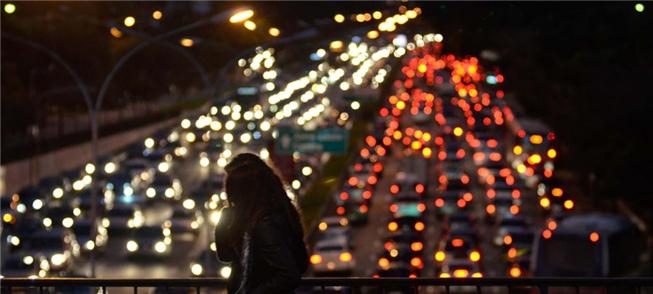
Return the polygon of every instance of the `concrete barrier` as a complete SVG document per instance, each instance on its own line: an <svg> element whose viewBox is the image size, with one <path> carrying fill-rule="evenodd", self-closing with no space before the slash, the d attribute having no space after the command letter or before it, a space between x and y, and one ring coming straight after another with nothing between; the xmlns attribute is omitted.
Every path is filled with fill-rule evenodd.
<svg viewBox="0 0 653 294"><path fill-rule="evenodd" d="M38 156L10 163L0 167L0 192L2 195L15 192L27 186L38 183L41 178L49 177L74 168L80 168L91 160L91 145L89 140L88 142L55 150ZM99 141L99 156L107 155L134 142L139 141L160 129L174 125L180 119L176 118L172 118L164 121L155 123L142 127L100 138Z"/></svg>

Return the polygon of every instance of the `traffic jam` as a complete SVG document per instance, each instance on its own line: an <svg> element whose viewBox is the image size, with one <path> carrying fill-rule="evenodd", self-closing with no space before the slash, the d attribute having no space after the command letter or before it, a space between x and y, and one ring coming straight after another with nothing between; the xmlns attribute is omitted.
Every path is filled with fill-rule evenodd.
<svg viewBox="0 0 653 294"><path fill-rule="evenodd" d="M256 53L237 62L241 85L233 90L235 97L216 101L198 111L186 114L174 123L130 145L79 168L43 179L38 183L2 197L3 228L2 233L2 275L9 277L87 276L95 260L98 275L149 277L230 277L231 265L217 261L213 230L220 220L226 197L224 190L224 168L231 158L242 152L252 152L267 160L274 160L287 182L287 195L296 201L305 194L329 156L293 152L286 154L275 154L274 144L278 127L292 125L307 130L336 127L350 130L355 111L361 106L359 101L344 100L343 94L345 90L374 89L383 83L389 70L388 59L403 53L377 36L371 40L355 37L346 42L339 40L324 43L324 47L313 51L301 64L307 71L283 71L283 65L297 67L298 59L280 62L273 48L257 48ZM94 223L92 185L97 184L96 217Z"/></svg>
<svg viewBox="0 0 653 294"><path fill-rule="evenodd" d="M342 185L334 195L335 207L319 224L310 259L314 276L430 277L453 278L514 277L531 276L530 265L534 239L548 239L555 233L557 219L573 210L575 204L554 175L554 165L557 154L555 147L555 134L539 121L515 116L501 89L505 77L499 72L485 70L476 57L458 57L442 52L442 36L438 34L418 35L406 45L407 53L401 58L400 69L389 96L383 97L371 130L360 144L361 148L350 165ZM597 232L588 237L595 243L599 237Z"/></svg>
<svg viewBox="0 0 653 294"><path fill-rule="evenodd" d="M232 99L220 100L179 119L175 124L83 167L41 180L38 184L2 197L3 219L3 275L40 277L84 275L95 258L100 272L112 272L119 263L152 270L145 262L155 260L160 269L185 263L170 275L230 277L231 267L215 258L216 246L211 233L220 220L226 197L223 187L225 165L240 152L252 152L267 160L274 160L287 182L287 194L299 204L329 158L328 154L295 151L290 154L276 154L274 147L278 127L298 126L304 130L333 127L350 130L365 102L345 96L371 92L379 98L374 117L348 165L327 209L309 232L310 273L314 276L414 277L468 278L531 276L534 244L553 237L561 219L576 207L555 172L556 136L543 122L515 114L501 86L505 78L498 70L485 70L477 57L459 57L443 53L443 35L434 33L413 35L391 34L389 39L374 33L328 42L310 54L307 71L295 76L280 69L274 49L258 48L255 55L237 62L243 82ZM99 186L97 201L93 203L91 184ZM384 83L390 83L390 93L378 96ZM601 236L592 231L587 240L596 244ZM97 207L95 222L92 207Z"/></svg>

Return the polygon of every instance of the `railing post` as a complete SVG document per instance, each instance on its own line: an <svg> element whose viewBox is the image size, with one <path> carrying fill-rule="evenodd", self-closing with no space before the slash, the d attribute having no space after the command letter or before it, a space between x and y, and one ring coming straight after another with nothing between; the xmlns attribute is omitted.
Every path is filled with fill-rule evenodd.
<svg viewBox="0 0 653 294"><path fill-rule="evenodd" d="M539 290L539 294L548 294L548 286L541 284L538 285Z"/></svg>

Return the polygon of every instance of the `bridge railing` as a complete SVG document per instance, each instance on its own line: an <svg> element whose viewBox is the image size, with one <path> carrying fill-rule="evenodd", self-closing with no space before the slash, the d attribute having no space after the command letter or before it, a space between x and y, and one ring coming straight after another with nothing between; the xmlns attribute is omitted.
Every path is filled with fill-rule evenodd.
<svg viewBox="0 0 653 294"><path fill-rule="evenodd" d="M433 289L427 293L542 293L619 293L653 293L653 277L633 278L574 278L570 277L558 278L467 278L463 279L455 278L313 278L307 277L301 280L298 293L405 293L423 293L425 289ZM3 278L0 281L0 293L80 293L87 289L97 293L108 294L107 289L117 287L130 289L134 293L139 293L139 289L146 288L158 288L157 293L165 293L175 288L175 293L201 293L205 290L218 289L224 289L226 285L226 280L218 278L148 279L83 278Z"/></svg>

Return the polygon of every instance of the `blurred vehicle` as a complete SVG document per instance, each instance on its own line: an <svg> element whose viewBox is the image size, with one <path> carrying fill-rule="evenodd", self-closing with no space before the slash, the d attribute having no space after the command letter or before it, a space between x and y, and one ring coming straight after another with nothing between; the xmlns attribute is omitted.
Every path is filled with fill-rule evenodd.
<svg viewBox="0 0 653 294"><path fill-rule="evenodd" d="M180 180L165 174L157 173L149 186L145 191L145 195L146 195L148 199L152 199L158 196L162 199L175 200L180 200L182 191Z"/></svg>
<svg viewBox="0 0 653 294"><path fill-rule="evenodd" d="M423 195L427 192L424 182L420 177L413 173L402 172L397 173L395 182L390 186L390 192L392 195L396 195L401 192L409 192L413 191L419 195Z"/></svg>
<svg viewBox="0 0 653 294"><path fill-rule="evenodd" d="M638 227L628 219L620 215L595 213L573 215L558 221L555 230L545 229L541 234L537 234L534 241L532 271L535 276L563 276L602 277L624 275L637 271L648 251L644 236Z"/></svg>
<svg viewBox="0 0 653 294"><path fill-rule="evenodd" d="M122 233L126 232L129 228L136 228L141 226L144 224L145 220L140 208L134 205L115 205L112 209L108 211L106 215L102 220L102 226L106 227L110 233Z"/></svg>
<svg viewBox="0 0 653 294"><path fill-rule="evenodd" d="M410 264L411 268L411 273L418 275L420 271L424 268L424 263L420 251L415 251L411 249L411 244L407 243L395 243L394 246L389 249L383 250L379 257L378 264L380 265L388 262L404 262Z"/></svg>
<svg viewBox="0 0 653 294"><path fill-rule="evenodd" d="M481 259L481 255L479 245L474 239L467 236L454 233L449 233L449 235L441 239L434 257L437 265L444 267L445 263L460 259L467 260L475 263L479 263Z"/></svg>
<svg viewBox="0 0 653 294"><path fill-rule="evenodd" d="M25 244L21 252L26 256L31 256L35 260L39 260L40 269L47 271L62 272L67 272L71 270L74 264L74 259L80 256L80 247L76 240L74 235L70 230L62 228L55 228L48 230L38 231L30 236L28 240L25 240Z"/></svg>
<svg viewBox="0 0 653 294"><path fill-rule="evenodd" d="M199 229L204 221L201 211L195 209L191 209L181 206L174 205L173 209L172 214L169 221L169 226L173 233L187 233L191 232L196 234L199 233Z"/></svg>
<svg viewBox="0 0 653 294"><path fill-rule="evenodd" d="M339 238L327 239L317 242L314 247L313 253L310 257L310 261L313 271L316 276L322 276L326 275L331 276L338 275L338 276L342 275L346 276L351 275L355 267L356 263L351 252L347 239L343 237Z"/></svg>
<svg viewBox="0 0 653 294"><path fill-rule="evenodd" d="M440 191L436 194L434 202L436 216L441 219L444 215L450 215L457 212L468 212L472 205L473 195L470 191L466 190L447 190L443 191Z"/></svg>
<svg viewBox="0 0 653 294"><path fill-rule="evenodd" d="M350 224L355 225L359 225L367 223L368 219L368 214L369 208L367 199L363 196L368 192L370 196L372 192L364 191L360 189L352 189L352 190L341 192L339 197L341 199L345 198L347 200L341 201L343 200L338 201L336 210L336 214L345 216Z"/></svg>
<svg viewBox="0 0 653 294"><path fill-rule="evenodd" d="M77 208L72 208L66 203L60 203L58 206L48 207L43 215L42 222L45 228L56 228L58 227L71 228L75 222L81 214L81 209Z"/></svg>
<svg viewBox="0 0 653 294"><path fill-rule="evenodd" d="M125 247L127 254L131 257L164 257L170 255L172 251L172 246L171 233L169 228L164 228L160 225L145 225L140 227L132 229L130 236L125 243Z"/></svg>
<svg viewBox="0 0 653 294"><path fill-rule="evenodd" d="M395 262L391 262L386 259L379 259L375 276L382 277L398 277L396 278L404 277L417 277L418 273L414 271L410 264L406 262L399 261ZM399 291L399 293L410 293L404 291L413 291L409 288L399 287L393 287L389 289L383 289L389 291L385 293L394 293L390 291Z"/></svg>
<svg viewBox="0 0 653 294"><path fill-rule="evenodd" d="M103 251L108 241L108 230L99 223L97 224L95 241L91 236L92 223L92 220L81 219L83 220L79 220L73 225L72 230L78 243L79 243L81 247L82 253L87 253L93 250L97 251Z"/></svg>
<svg viewBox="0 0 653 294"><path fill-rule="evenodd" d="M334 216L330 216L321 219L318 225L318 233L316 237L317 241L326 240L334 238L345 237L349 240L351 240L351 233L348 219L344 217Z"/></svg>
<svg viewBox="0 0 653 294"><path fill-rule="evenodd" d="M229 263L223 263L217 258L216 249L213 241L208 248L204 250L197 256L193 258L189 266L190 271L193 277L221 277L226 279L230 277L232 268Z"/></svg>
<svg viewBox="0 0 653 294"><path fill-rule="evenodd" d="M439 276L442 278L478 278L483 277L481 270L478 263L463 259L451 259L443 263ZM476 287L471 286L474 293L476 291Z"/></svg>
<svg viewBox="0 0 653 294"><path fill-rule="evenodd" d="M8 252L12 253L24 247L25 241L29 239L31 235L43 228L42 221L38 218L34 216L26 216L19 219L11 226L3 226L1 232L2 230L2 248L8 248Z"/></svg>
<svg viewBox="0 0 653 294"><path fill-rule="evenodd" d="M133 158L127 160L120 165L132 178L132 188L145 188L147 184L151 181L155 173L155 169L149 161L142 158Z"/></svg>
<svg viewBox="0 0 653 294"><path fill-rule="evenodd" d="M41 270L39 266L40 264L39 260L35 260L33 256L29 255L16 254L3 257L4 261L2 263L2 275L6 277L28 277L32 278L37 277L44 277L48 274L46 270Z"/></svg>
<svg viewBox="0 0 653 294"><path fill-rule="evenodd" d="M19 192L12 194L12 200L17 202L16 205L16 210L18 210L20 206L24 207L27 212L27 210L36 211L40 210L40 209L45 206L45 199L44 194L37 187L32 186L21 189Z"/></svg>
<svg viewBox="0 0 653 294"><path fill-rule="evenodd" d="M450 163L446 164L442 163L440 170L440 175L438 179L439 186L441 190L456 189L466 189L470 183L470 177L465 173L462 165L456 163L454 164Z"/></svg>

